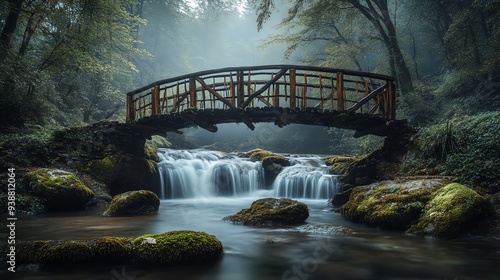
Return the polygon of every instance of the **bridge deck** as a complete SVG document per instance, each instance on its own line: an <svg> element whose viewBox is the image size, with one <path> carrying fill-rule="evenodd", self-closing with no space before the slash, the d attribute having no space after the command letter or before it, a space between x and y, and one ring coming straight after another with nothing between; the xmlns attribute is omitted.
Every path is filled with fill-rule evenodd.
<svg viewBox="0 0 500 280"><path fill-rule="evenodd" d="M395 93L394 78L389 76L338 69L319 67L292 65L269 65L263 66L225 68L194 73L159 81L127 93L127 121L138 125L161 127L169 131L173 131L190 126L197 125L211 131L216 131L215 123L243 122L252 130L254 122L274 122L279 126L296 123L353 129L372 134L386 134L383 129L389 121L395 120Z"/></svg>

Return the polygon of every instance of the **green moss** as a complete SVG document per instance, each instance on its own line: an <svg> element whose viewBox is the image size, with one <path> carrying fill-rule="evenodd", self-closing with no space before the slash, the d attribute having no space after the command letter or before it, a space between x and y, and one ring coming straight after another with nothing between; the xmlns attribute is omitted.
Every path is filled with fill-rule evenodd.
<svg viewBox="0 0 500 280"><path fill-rule="evenodd" d="M99 260L106 261L111 259L116 262L125 262L131 258L132 252L132 238L116 237L111 237L110 236L98 238L95 242L95 244L93 249L95 258Z"/></svg>
<svg viewBox="0 0 500 280"><path fill-rule="evenodd" d="M223 252L223 247L221 242L215 237L204 232L182 231L174 231L158 234L149 234L138 237L133 240L134 258L134 262L140 264L162 264L195 263L203 261L216 260ZM156 244L152 244L145 242L146 238L154 238Z"/></svg>
<svg viewBox="0 0 500 280"><path fill-rule="evenodd" d="M274 198L266 198L264 199L260 199L253 202L250 208L243 209L234 215L225 217L224 220L235 223L240 223L244 225L259 225L292 224L302 223L309 217L309 210L306 204L287 198L282 198L278 199Z"/></svg>
<svg viewBox="0 0 500 280"><path fill-rule="evenodd" d="M54 241L51 240L47 241L21 242L16 242L17 254L19 263L58 264L66 264L87 262L90 261L93 255L93 251L88 242L84 241Z"/></svg>
<svg viewBox="0 0 500 280"><path fill-rule="evenodd" d="M250 151L246 153L246 157L250 158L250 160L255 161L261 161L265 158L269 156L274 155L272 152L258 148Z"/></svg>
<svg viewBox="0 0 500 280"><path fill-rule="evenodd" d="M485 199L473 190L467 187L457 183L452 183L438 190L434 193L431 201L426 205L424 214L422 215L417 224L411 227L407 232L420 235L429 235L441 238L451 238L456 236L471 222L480 220L485 217L487 207Z"/></svg>
<svg viewBox="0 0 500 280"><path fill-rule="evenodd" d="M148 214L157 212L159 207L160 201L156 194L150 191L146 190L140 190L138 191L131 191L120 194L114 196L109 207L103 214L105 216L117 216L121 215L142 214Z"/></svg>
<svg viewBox="0 0 500 280"><path fill-rule="evenodd" d="M46 201L45 205L48 210L79 210L84 209L87 202L91 200L94 194L75 174L65 171L57 169L39 168L26 173L25 177L29 182L31 193L36 196Z"/></svg>
<svg viewBox="0 0 500 280"><path fill-rule="evenodd" d="M352 192L349 201L340 208L341 213L349 220L392 229L407 229L418 220L422 212L424 206L432 197L433 192L445 183L438 181L429 184L416 181L411 181L400 184L393 182L383 182L367 186L355 187Z"/></svg>
<svg viewBox="0 0 500 280"><path fill-rule="evenodd" d="M204 232L184 231L175 231L156 234L147 234L135 238L115 237L102 237L97 239L77 241L58 240L16 241L16 264L36 264L57 266L63 264L76 264L92 262L100 262L126 264L146 264L157 265L198 263L218 260L223 252L222 243L214 236ZM154 242L144 242L149 238L153 238ZM8 248L2 246L2 253Z"/></svg>
<svg viewBox="0 0 500 280"><path fill-rule="evenodd" d="M157 148L154 147L147 143L144 146L144 150L145 158L157 162L159 161L159 157L157 153Z"/></svg>

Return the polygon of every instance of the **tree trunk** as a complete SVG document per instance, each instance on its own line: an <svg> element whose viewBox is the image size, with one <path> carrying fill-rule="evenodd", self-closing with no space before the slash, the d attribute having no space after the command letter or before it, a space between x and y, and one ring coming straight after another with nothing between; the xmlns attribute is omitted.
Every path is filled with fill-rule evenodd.
<svg viewBox="0 0 500 280"><path fill-rule="evenodd" d="M21 8L24 0L9 0L9 13L5 22L4 27L0 36L0 49L7 50L10 46L11 39L17 27L17 23L21 12Z"/></svg>

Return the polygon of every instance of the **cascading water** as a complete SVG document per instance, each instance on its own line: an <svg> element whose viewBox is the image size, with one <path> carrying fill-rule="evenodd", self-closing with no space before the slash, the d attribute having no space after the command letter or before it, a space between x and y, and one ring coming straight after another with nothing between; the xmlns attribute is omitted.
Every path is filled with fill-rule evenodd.
<svg viewBox="0 0 500 280"><path fill-rule="evenodd" d="M162 191L160 195L162 199L195 198L205 197L228 196L238 197L247 195L258 196L262 195L280 197L323 199L331 198L337 191L338 183L336 176L328 174L328 169L320 158L316 156L290 158L292 166L285 167L276 179L271 189L265 187L264 170L260 162L253 162L248 159L221 152L204 150L185 150L159 149L160 161L158 165L162 187Z"/></svg>
<svg viewBox="0 0 500 280"><path fill-rule="evenodd" d="M329 174L329 169L321 158L314 156L308 156L306 157L299 157L291 159L292 165L284 168L277 177L273 184L274 196L279 197L303 198L322 199L327 199L333 197L334 194L338 192L339 184L337 176Z"/></svg>
<svg viewBox="0 0 500 280"><path fill-rule="evenodd" d="M160 160L159 167L162 189L161 198L188 198L218 196L239 196L251 193L264 188L264 173L260 162L253 162L228 154L216 151L198 150L183 150L161 149L159 151Z"/></svg>

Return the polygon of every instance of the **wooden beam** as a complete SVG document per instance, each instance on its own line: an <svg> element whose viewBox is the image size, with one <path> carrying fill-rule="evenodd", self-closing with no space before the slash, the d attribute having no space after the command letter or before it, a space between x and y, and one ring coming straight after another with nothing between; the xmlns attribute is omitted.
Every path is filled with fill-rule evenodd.
<svg viewBox="0 0 500 280"><path fill-rule="evenodd" d="M198 126L210 132L217 132L218 129L217 126L204 120L197 115L194 111L190 110L191 111L187 111L187 113L185 116L189 118L188 121L190 121L197 125Z"/></svg>
<svg viewBox="0 0 500 280"><path fill-rule="evenodd" d="M195 77L196 81L201 84L203 88L207 90L218 99L232 109L236 109L236 108L231 102L227 100L223 97L216 91L212 88L207 85L200 77Z"/></svg>
<svg viewBox="0 0 500 280"><path fill-rule="evenodd" d="M354 105L347 109L347 112L353 112L355 111L366 103L382 92L387 86L387 84L385 84L380 87L376 89L369 94L364 97L358 102Z"/></svg>
<svg viewBox="0 0 500 280"><path fill-rule="evenodd" d="M246 101L242 104L242 108L244 108L257 96L258 96L268 89L271 85L281 78L288 70L289 69L282 69L281 71L261 88L250 95Z"/></svg>
<svg viewBox="0 0 500 280"><path fill-rule="evenodd" d="M242 114L241 113L240 118L243 122L249 129L253 131L255 128L254 124L250 121L246 115Z"/></svg>

